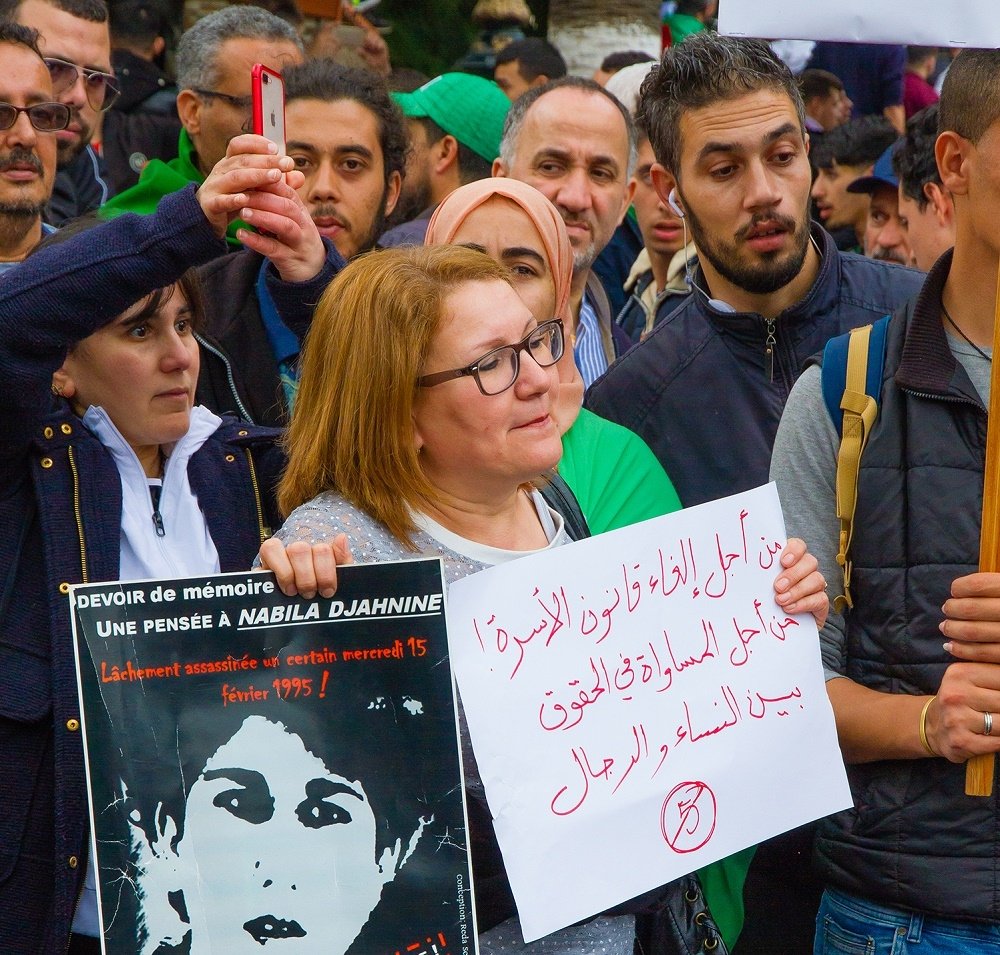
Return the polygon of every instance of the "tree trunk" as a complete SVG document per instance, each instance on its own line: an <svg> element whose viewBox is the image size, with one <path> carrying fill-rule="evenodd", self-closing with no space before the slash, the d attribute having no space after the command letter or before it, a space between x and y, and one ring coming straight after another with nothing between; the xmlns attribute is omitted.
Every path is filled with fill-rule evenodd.
<svg viewBox="0 0 1000 955"><path fill-rule="evenodd" d="M660 25L658 0L550 0L548 15L548 39L560 49L572 74L590 76L608 53L624 50L643 50L657 57L660 51Z"/></svg>

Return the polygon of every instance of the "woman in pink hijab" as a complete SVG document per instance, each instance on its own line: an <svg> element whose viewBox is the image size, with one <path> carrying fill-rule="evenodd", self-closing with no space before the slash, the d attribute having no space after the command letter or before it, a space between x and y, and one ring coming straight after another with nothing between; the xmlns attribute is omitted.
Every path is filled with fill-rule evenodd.
<svg viewBox="0 0 1000 955"><path fill-rule="evenodd" d="M570 329L569 303L573 253L560 213L539 191L520 181L507 178L490 178L467 184L452 192L440 205L429 223L425 245L456 244L478 249L510 269L514 288L539 322L559 316ZM576 495L591 530L596 534L680 509L680 502L667 475L641 437L582 408L584 385L573 359L573 348L568 346L558 364L560 383L554 413L562 435L563 455L557 470Z"/></svg>

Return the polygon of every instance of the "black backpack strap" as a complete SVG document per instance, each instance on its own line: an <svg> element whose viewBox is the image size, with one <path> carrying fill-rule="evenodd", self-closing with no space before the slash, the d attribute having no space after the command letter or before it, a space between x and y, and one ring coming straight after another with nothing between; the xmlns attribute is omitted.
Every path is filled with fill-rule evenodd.
<svg viewBox="0 0 1000 955"><path fill-rule="evenodd" d="M553 471L547 475L547 483L540 488L540 492L548 505L563 517L568 536L573 540L581 540L592 536L585 517L573 492L567 483L557 472Z"/></svg>

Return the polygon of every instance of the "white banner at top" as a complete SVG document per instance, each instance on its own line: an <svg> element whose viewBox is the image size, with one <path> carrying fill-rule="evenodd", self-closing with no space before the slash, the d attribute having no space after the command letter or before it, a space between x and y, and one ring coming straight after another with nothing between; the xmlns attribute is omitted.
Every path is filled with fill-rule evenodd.
<svg viewBox="0 0 1000 955"><path fill-rule="evenodd" d="M719 29L721 33L773 39L800 39L959 47L1000 48L1000 18L997 0L951 0L946 4L938 0L839 0L798 0L794 3L776 3L759 0L720 0Z"/></svg>

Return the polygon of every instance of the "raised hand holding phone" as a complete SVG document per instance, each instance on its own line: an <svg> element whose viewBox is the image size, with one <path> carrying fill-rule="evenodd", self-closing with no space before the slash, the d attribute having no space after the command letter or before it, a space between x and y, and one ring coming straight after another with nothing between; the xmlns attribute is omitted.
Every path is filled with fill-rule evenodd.
<svg viewBox="0 0 1000 955"><path fill-rule="evenodd" d="M279 155L285 155L284 86L281 74L261 64L255 64L252 68L252 88L253 132L266 138L277 145Z"/></svg>

